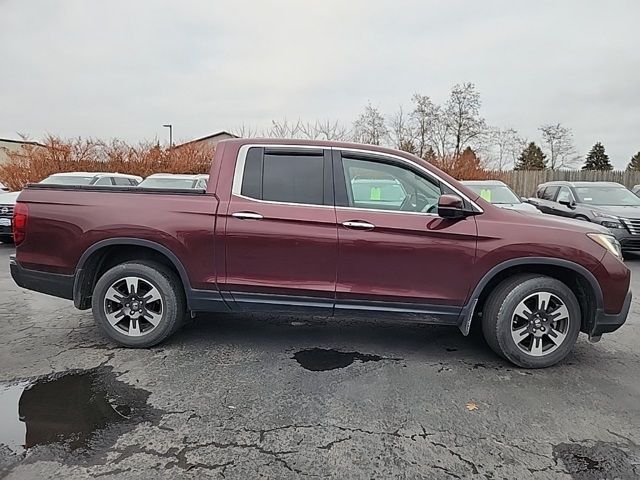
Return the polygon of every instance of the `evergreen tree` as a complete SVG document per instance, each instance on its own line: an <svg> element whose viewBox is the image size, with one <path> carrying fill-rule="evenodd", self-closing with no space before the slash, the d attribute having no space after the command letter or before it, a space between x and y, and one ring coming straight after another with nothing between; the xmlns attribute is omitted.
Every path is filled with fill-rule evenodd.
<svg viewBox="0 0 640 480"><path fill-rule="evenodd" d="M516 162L513 170L543 170L547 168L546 161L546 156L538 146L532 141L522 152Z"/></svg>
<svg viewBox="0 0 640 480"><path fill-rule="evenodd" d="M627 170L632 171L640 171L640 152L637 152L631 159L627 167Z"/></svg>
<svg viewBox="0 0 640 480"><path fill-rule="evenodd" d="M584 165L581 170L611 170L614 168L609 161L609 157L605 152L604 146L598 141L592 148L588 154Z"/></svg>

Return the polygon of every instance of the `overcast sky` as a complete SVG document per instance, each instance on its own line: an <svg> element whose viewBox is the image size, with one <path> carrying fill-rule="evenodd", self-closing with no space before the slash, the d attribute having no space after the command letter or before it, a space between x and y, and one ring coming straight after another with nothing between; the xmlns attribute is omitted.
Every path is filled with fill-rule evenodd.
<svg viewBox="0 0 640 480"><path fill-rule="evenodd" d="M597 140L603 142L615 167L623 167L640 148L640 1L443 1L240 1L176 1L0 0L0 137L16 138L18 131L37 139L48 133L66 136L120 137L132 141L168 137L161 124L173 123L175 138L185 140L245 124L264 128L272 118L339 119L349 124L369 101L389 115L416 92L431 96L434 101L444 102L453 83L474 82L483 99L482 114L490 125L515 128L525 137L538 142L540 124L560 122L573 129L577 148L584 155Z"/></svg>

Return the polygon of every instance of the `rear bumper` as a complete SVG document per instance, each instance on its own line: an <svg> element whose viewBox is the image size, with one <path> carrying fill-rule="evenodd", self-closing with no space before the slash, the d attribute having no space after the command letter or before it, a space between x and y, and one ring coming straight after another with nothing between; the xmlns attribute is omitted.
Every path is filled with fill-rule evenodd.
<svg viewBox="0 0 640 480"><path fill-rule="evenodd" d="M73 299L73 295L74 275L65 275L26 269L21 266L16 260L15 255L11 255L10 260L10 267L11 275L16 284L23 288L58 297L68 299Z"/></svg>
<svg viewBox="0 0 640 480"><path fill-rule="evenodd" d="M598 340L602 334L613 332L622 326L626 321L630 308L632 297L632 292L628 291L627 295L626 295L622 309L618 314L606 314L601 308L596 311L594 326L589 334L590 339L594 340Z"/></svg>

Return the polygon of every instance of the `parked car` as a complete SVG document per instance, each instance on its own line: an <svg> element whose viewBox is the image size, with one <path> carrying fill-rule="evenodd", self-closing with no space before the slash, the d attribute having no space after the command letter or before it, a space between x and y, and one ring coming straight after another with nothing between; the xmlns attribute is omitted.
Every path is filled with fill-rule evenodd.
<svg viewBox="0 0 640 480"><path fill-rule="evenodd" d="M209 175L193 175L177 174L157 173L146 177L138 186L142 188L157 188L180 189L206 189Z"/></svg>
<svg viewBox="0 0 640 480"><path fill-rule="evenodd" d="M218 143L206 191L128 189L103 190L91 185L80 187L29 185L20 196L14 212L16 253L10 260L12 278L22 287L72 300L78 309L92 309L97 324L112 340L127 347L148 347L163 341L180 327L190 312L265 312L332 315L336 317L392 318L456 326L468 335L472 321L480 322L489 347L518 366L536 368L552 365L569 354L581 330L596 342L604 333L616 331L625 321L631 303L630 276L615 238L602 226L498 208L429 163L409 153L368 145L317 141L233 139ZM404 197L399 204L354 194L354 180L376 182L382 178L401 183Z"/></svg>
<svg viewBox="0 0 640 480"><path fill-rule="evenodd" d="M6 186L1 182L0 183L0 193L2 193L9 192L9 188Z"/></svg>
<svg viewBox="0 0 640 480"><path fill-rule="evenodd" d="M139 176L116 173L92 172L66 172L51 175L40 182L42 184L64 185L71 186L89 185L106 186L135 186L142 182L143 178Z"/></svg>
<svg viewBox="0 0 640 480"><path fill-rule="evenodd" d="M640 196L640 185L635 185L631 190L636 196Z"/></svg>
<svg viewBox="0 0 640 480"><path fill-rule="evenodd" d="M536 213L541 213L536 207L523 201L508 185L501 181L495 180L477 180L473 181L462 181L461 183L465 185L487 201L498 207L527 212Z"/></svg>
<svg viewBox="0 0 640 480"><path fill-rule="evenodd" d="M555 181L539 185L536 191L536 197L528 200L544 213L596 223L608 228L620 243L623 251L640 250L640 199L621 184L610 182L577 182Z"/></svg>
<svg viewBox="0 0 640 480"><path fill-rule="evenodd" d="M16 200L20 192L12 192L10 193L0 193L0 242L9 243L13 241L12 232L12 219Z"/></svg>

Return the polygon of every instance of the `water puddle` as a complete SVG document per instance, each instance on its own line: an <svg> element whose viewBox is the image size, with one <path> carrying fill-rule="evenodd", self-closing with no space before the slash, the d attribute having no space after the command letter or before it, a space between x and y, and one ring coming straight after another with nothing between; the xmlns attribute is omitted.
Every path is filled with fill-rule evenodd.
<svg viewBox="0 0 640 480"><path fill-rule="evenodd" d="M301 350L294 354L293 358L304 368L311 371L327 371L346 367L350 365L355 361L367 362L384 360L386 358L376 355L363 354L356 352L341 352L336 350L330 349L313 348L311 349Z"/></svg>
<svg viewBox="0 0 640 480"><path fill-rule="evenodd" d="M617 444L597 441L593 444L563 443L553 447L553 456L562 461L568 473L576 480L596 480L605 479L628 480L640 478L640 467L638 467L638 458L631 459L629 454ZM630 444L624 447L635 449L638 454L636 445Z"/></svg>
<svg viewBox="0 0 640 480"><path fill-rule="evenodd" d="M156 412L146 404L149 392L128 385L119 381L108 366L94 369L57 374L11 385L0 385L0 444L4 444L16 454L39 445L62 444L71 450L90 447L90 442L96 434L119 425L132 427L137 423L150 418Z"/></svg>

